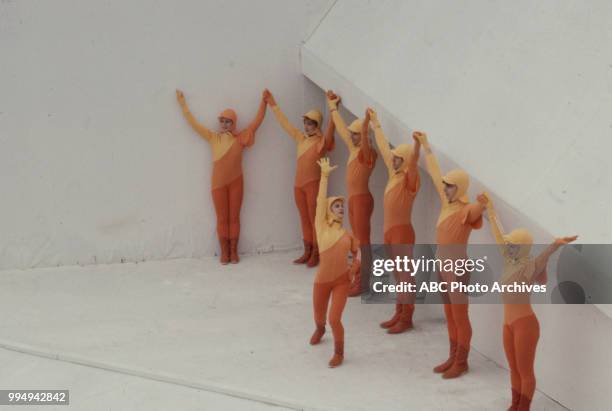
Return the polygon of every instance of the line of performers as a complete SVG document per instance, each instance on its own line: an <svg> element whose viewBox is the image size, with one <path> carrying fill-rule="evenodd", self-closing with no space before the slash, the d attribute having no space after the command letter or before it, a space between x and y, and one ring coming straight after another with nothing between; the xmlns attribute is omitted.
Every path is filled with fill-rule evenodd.
<svg viewBox="0 0 612 411"><path fill-rule="evenodd" d="M468 197L470 177L464 170L456 169L443 174L429 144L426 134L418 131L413 133L411 142L392 147L384 134L376 112L368 107L363 119L357 119L347 126L339 112L340 97L331 91L327 91L326 98L331 118L323 132L323 117L320 111L312 110L302 115L303 127L298 129L284 115L271 92L267 89L263 92L257 115L245 129L237 131L237 114L229 108L220 113L218 131L212 131L197 121L190 111L183 93L177 89L177 99L185 117L194 130L210 144L213 153L212 196L217 218L217 232L221 248L220 263L239 263L237 248L240 231L240 211L243 195L242 151L254 144L256 131L263 121L268 105L283 130L296 142L297 164L294 185L294 196L301 223L304 251L293 263L319 267L314 279L313 298L315 329L309 344L316 345L322 340L328 323L333 333L334 352L328 366L337 367L344 361L344 330L341 319L348 297L361 295L367 282L361 279L360 261L370 261L370 244L370 222L374 206L374 199L369 189L369 179L380 155L388 174L383 200L384 218L384 242L392 251L395 246L405 254L407 245L415 245L416 237L411 220L412 208L420 186L418 163L420 152L424 150L426 167L440 200L441 210L435 228L436 258L467 258L466 249L472 230L481 228L483 213L488 212L492 232L505 262L501 283L544 283L547 279L546 268L549 257L562 246L575 240L577 236L556 238L539 256L531 256L532 236L527 229L516 229L507 234L503 232L492 201L486 192L481 194L471 203ZM508 410L528 410L535 390L534 362L540 327L527 294L504 294L503 342L511 375L512 404ZM432 369L446 379L456 378L467 372L472 329L468 313L468 298L464 293L456 292L443 295L449 346L449 358ZM336 131L348 149L346 176L350 232L343 228L345 202L343 197L327 196L328 177L337 166L332 166L325 154L334 149ZM402 333L413 329L414 295L402 292L399 296L392 317L379 325L390 334ZM447 282L466 281L469 276L457 276L452 272L439 272L440 279ZM396 280L411 281L409 273L395 273ZM379 155L371 144L369 133L372 128Z"/></svg>

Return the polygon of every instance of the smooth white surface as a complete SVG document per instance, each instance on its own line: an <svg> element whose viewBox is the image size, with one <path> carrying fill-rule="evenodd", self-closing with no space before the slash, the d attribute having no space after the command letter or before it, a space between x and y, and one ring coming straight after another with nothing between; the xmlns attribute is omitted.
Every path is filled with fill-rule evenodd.
<svg viewBox="0 0 612 411"><path fill-rule="evenodd" d="M194 114L203 123L215 129L217 113L228 106L237 109L239 126L245 126L256 112L263 87L271 87L289 117L299 122L306 85L300 73L298 58L301 41L313 30L333 1L313 0L288 3L282 0L186 1L180 3L143 1L115 2L61 0L50 2L0 1L0 90L0 191L0 269L113 262L211 255L217 250L214 211L210 196L211 154L207 143L188 127L175 100L175 88L183 89ZM255 251L296 245L301 240L293 198L294 145L269 115L257 135L257 144L244 154L245 186L241 251ZM274 222L262 219L262 215L274 216Z"/></svg>
<svg viewBox="0 0 612 411"><path fill-rule="evenodd" d="M502 1L442 2L390 0L381 2L339 0L303 48L303 72L322 87L339 87L350 109L361 113L364 107L355 88L368 97L366 103L382 107L409 128L426 129L436 152L447 154L454 164L463 167L503 200L553 234L579 233L584 243L608 243L612 227L608 216L612 173L608 153L612 148L612 123L608 114L612 99L612 3L602 0L585 3L574 1ZM347 88L329 80L332 74L319 73L316 61L325 65L349 84Z"/></svg>
<svg viewBox="0 0 612 411"><path fill-rule="evenodd" d="M31 406L24 407L29 411L43 411L68 409L73 410L102 411L160 411L175 410L188 411L215 410L231 411L235 410L274 411L282 411L286 408L264 404L178 385L170 384L89 367L72 364L0 349L0 361L3 365L3 371L0 375L0 383L4 389L23 390L25 386L34 389L70 389L70 402L69 407ZM12 407L2 406L4 410L21 410L24 406Z"/></svg>
<svg viewBox="0 0 612 411"><path fill-rule="evenodd" d="M400 335L387 335L377 324L391 315L394 306L361 304L359 299L350 299L344 314L346 343L344 365L334 370L326 366L334 348L329 329L320 346L312 347L308 343L313 327L311 293L313 270L289 264L295 253L277 253L261 256L245 257L239 265L220 267L215 259L189 260L0 272L0 311L13 313L4 319L0 331L1 344L32 348L64 358L79 358L81 362L176 380L195 385L221 388L246 396L252 395L296 408L326 410L404 410L408 409L483 410L506 409L510 400L508 372L475 351L471 354L470 372L458 380L444 381L430 369L448 355L445 325L439 318L440 306L417 306L414 331ZM41 365L15 365L22 386L42 382L69 388L75 400L89 393L98 382L103 402L125 410L107 397L116 389L117 378L97 372L89 373L73 367L61 367L54 378L43 378L49 371L36 376ZM154 398L167 404L177 393L156 383L132 382L135 391L156 390ZM533 409L562 411L560 406L537 392ZM189 394L184 401L190 406L194 394ZM251 409L250 404L229 409Z"/></svg>

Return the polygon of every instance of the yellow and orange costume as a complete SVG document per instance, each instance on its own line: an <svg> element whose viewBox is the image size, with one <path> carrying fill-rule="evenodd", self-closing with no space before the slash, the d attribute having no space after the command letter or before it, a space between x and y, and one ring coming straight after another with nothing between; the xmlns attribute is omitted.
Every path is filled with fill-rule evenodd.
<svg viewBox="0 0 612 411"><path fill-rule="evenodd" d="M362 133L363 119L356 119L347 127L338 110L339 97L328 91L327 100L332 119L338 133L348 148L349 154L346 170L346 185L348 197L348 204L349 222L353 233L359 242L362 252L369 255L370 237L370 222L374 207L374 200L369 188L369 180L375 166L377 158L376 152L370 145L367 125L364 133ZM348 296L357 296L363 292L361 273L357 272ZM362 260L369 265L369 257L362 255Z"/></svg>
<svg viewBox="0 0 612 411"><path fill-rule="evenodd" d="M342 197L327 197L327 190L329 174L336 167L330 167L328 158L320 161L322 171L317 199L315 224L320 253L320 265L314 280L313 293L313 304L316 329L311 338L310 343L314 345L319 343L325 331L325 322L329 303L331 298L331 306L329 310L329 323L332 329L334 341L334 355L329 363L330 367L336 367L342 363L344 356L344 329L341 321L342 313L347 301L350 282L360 267L357 240L342 227L342 215L335 214L332 209L333 203L345 201ZM348 256L350 252L353 256L352 266L348 266Z"/></svg>
<svg viewBox="0 0 612 411"><path fill-rule="evenodd" d="M293 138L296 143L297 153L297 165L294 186L294 194L295 202L299 212L304 246L304 254L293 263L301 264L305 263L310 267L317 266L319 259L319 250L317 245L314 221L315 217L317 193L321 174L317 161L329 151L334 149L334 128L333 121L330 121L324 135L320 129L322 122L322 114L316 110L312 110L303 115L303 118L313 121L317 124L316 130L311 135L301 131L292 125L276 103L272 95L268 94L267 100L277 120L286 133Z"/></svg>
<svg viewBox="0 0 612 411"><path fill-rule="evenodd" d="M217 219L217 232L221 250L220 262L224 264L231 262L236 264L239 260L237 249L240 232L240 213L243 196L243 185L242 154L244 149L253 145L255 140L255 134L264 119L266 108L266 103L262 97L256 116L248 126L242 131L236 132L237 116L233 109L226 109L218 115L219 119L227 119L232 121L232 128L225 132L216 132L207 128L196 120L189 109L182 92L177 91L177 98L186 119L193 129L210 144L213 156L213 168L211 182L212 195Z"/></svg>

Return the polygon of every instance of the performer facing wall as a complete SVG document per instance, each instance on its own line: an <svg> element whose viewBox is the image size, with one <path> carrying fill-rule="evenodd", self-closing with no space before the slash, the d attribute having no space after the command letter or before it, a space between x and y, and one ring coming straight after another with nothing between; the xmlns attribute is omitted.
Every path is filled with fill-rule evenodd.
<svg viewBox="0 0 612 411"><path fill-rule="evenodd" d="M329 312L329 322L332 329L334 341L334 354L329 363L330 368L338 366L343 362L344 354L344 330L341 320L342 315L348 296L349 286L355 274L360 269L357 240L342 227L344 212L344 199L340 197L327 197L327 190L329 175L337 166L330 166L329 159L323 158L318 163L321 169L320 186L318 192L315 223L321 263L314 280L313 297L314 316L316 329L311 338L310 343L314 345L318 344L325 332L325 319L329 302L331 297L331 306ZM349 251L353 256L353 261L351 267L347 266Z"/></svg>
<svg viewBox="0 0 612 411"><path fill-rule="evenodd" d="M414 137L420 141L426 152L426 166L441 201L441 209L436 228L436 240L437 246L436 257L443 260L467 258L467 245L471 231L482 227L482 214L484 210L483 202L470 203L467 194L469 183L469 175L461 169L455 169L442 177L437 159L433 155L425 134L420 133ZM450 350L450 354L448 360L434 368L434 372L443 374L443 378L456 378L468 371L468 357L472 333L468 312L468 300L465 294L458 292L449 292L443 296L445 300L444 309L447 322ZM469 274L460 276L452 272L439 272L440 279L448 283L459 281L469 282Z"/></svg>
<svg viewBox="0 0 612 411"><path fill-rule="evenodd" d="M189 109L182 91L176 89L176 97L186 119L193 129L210 144L213 154L213 167L211 189L217 220L217 232L221 251L220 262L223 264L239 262L237 249L240 232L240 213L243 195L242 151L255 143L255 133L261 124L265 115L266 105L263 95L255 119L242 131L236 133L237 116L234 110L228 108L219 114L219 132L213 132L198 122L192 114Z"/></svg>
<svg viewBox="0 0 612 411"><path fill-rule="evenodd" d="M305 263L310 267L317 266L319 259L319 252L317 244L314 224L317 193L321 172L317 162L327 151L334 150L334 123L330 120L324 136L320 130L322 123L322 114L317 110L311 110L303 115L304 133L293 126L281 110L270 91L266 89L264 93L266 102L270 105L281 127L295 140L297 147L297 166L294 187L294 197L299 212L302 230L304 249L304 254L293 262L297 264Z"/></svg>
<svg viewBox="0 0 612 411"><path fill-rule="evenodd" d="M512 401L509 411L528 411L535 391L536 381L534 370L535 355L540 332L539 323L530 303L530 293L504 293L502 297L504 302L503 340L504 348L510 370ZM529 231L525 229L516 229L505 235L496 214L493 203L486 193L483 200L486 204L490 222L491 230L504 259L504 268L501 278L501 284L524 283L528 284L539 283L544 285L547 281L547 264L551 255L556 252L559 248L576 240L577 236L558 238L534 259L530 255L533 239Z"/></svg>
<svg viewBox="0 0 612 411"><path fill-rule="evenodd" d="M346 171L346 184L348 196L348 211L351 228L361 247L362 259L366 267L369 267L370 257L370 222L374 207L374 200L369 188L369 180L376 163L377 155L375 151L370 145L366 124L366 132L362 133L363 119L356 119L347 127L338 110L338 106L341 99L330 90L327 94L327 101L331 116L337 131L348 148L349 154ZM349 291L349 296L359 296L364 289L360 272L358 271Z"/></svg>

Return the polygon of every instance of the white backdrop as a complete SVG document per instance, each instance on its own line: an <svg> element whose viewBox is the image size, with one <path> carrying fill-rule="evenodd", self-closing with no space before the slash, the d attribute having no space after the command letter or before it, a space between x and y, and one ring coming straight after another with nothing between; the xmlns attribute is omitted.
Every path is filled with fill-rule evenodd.
<svg viewBox="0 0 612 411"><path fill-rule="evenodd" d="M211 154L206 142L189 129L175 101L174 88L182 88L196 117L211 128L216 126L216 114L226 107L236 108L240 125L244 126L255 114L263 87L271 87L289 117L297 121L304 110L304 88L311 87L300 74L298 55L301 42L311 33L333 2L329 0L252 2L248 0L161 2L144 1L114 2L60 0L56 1L1 1L0 6L0 190L0 269L212 255L217 250L213 209L210 197ZM255 251L297 245L301 238L292 193L295 147L269 114L259 132L256 145L244 154L245 186L241 251Z"/></svg>

